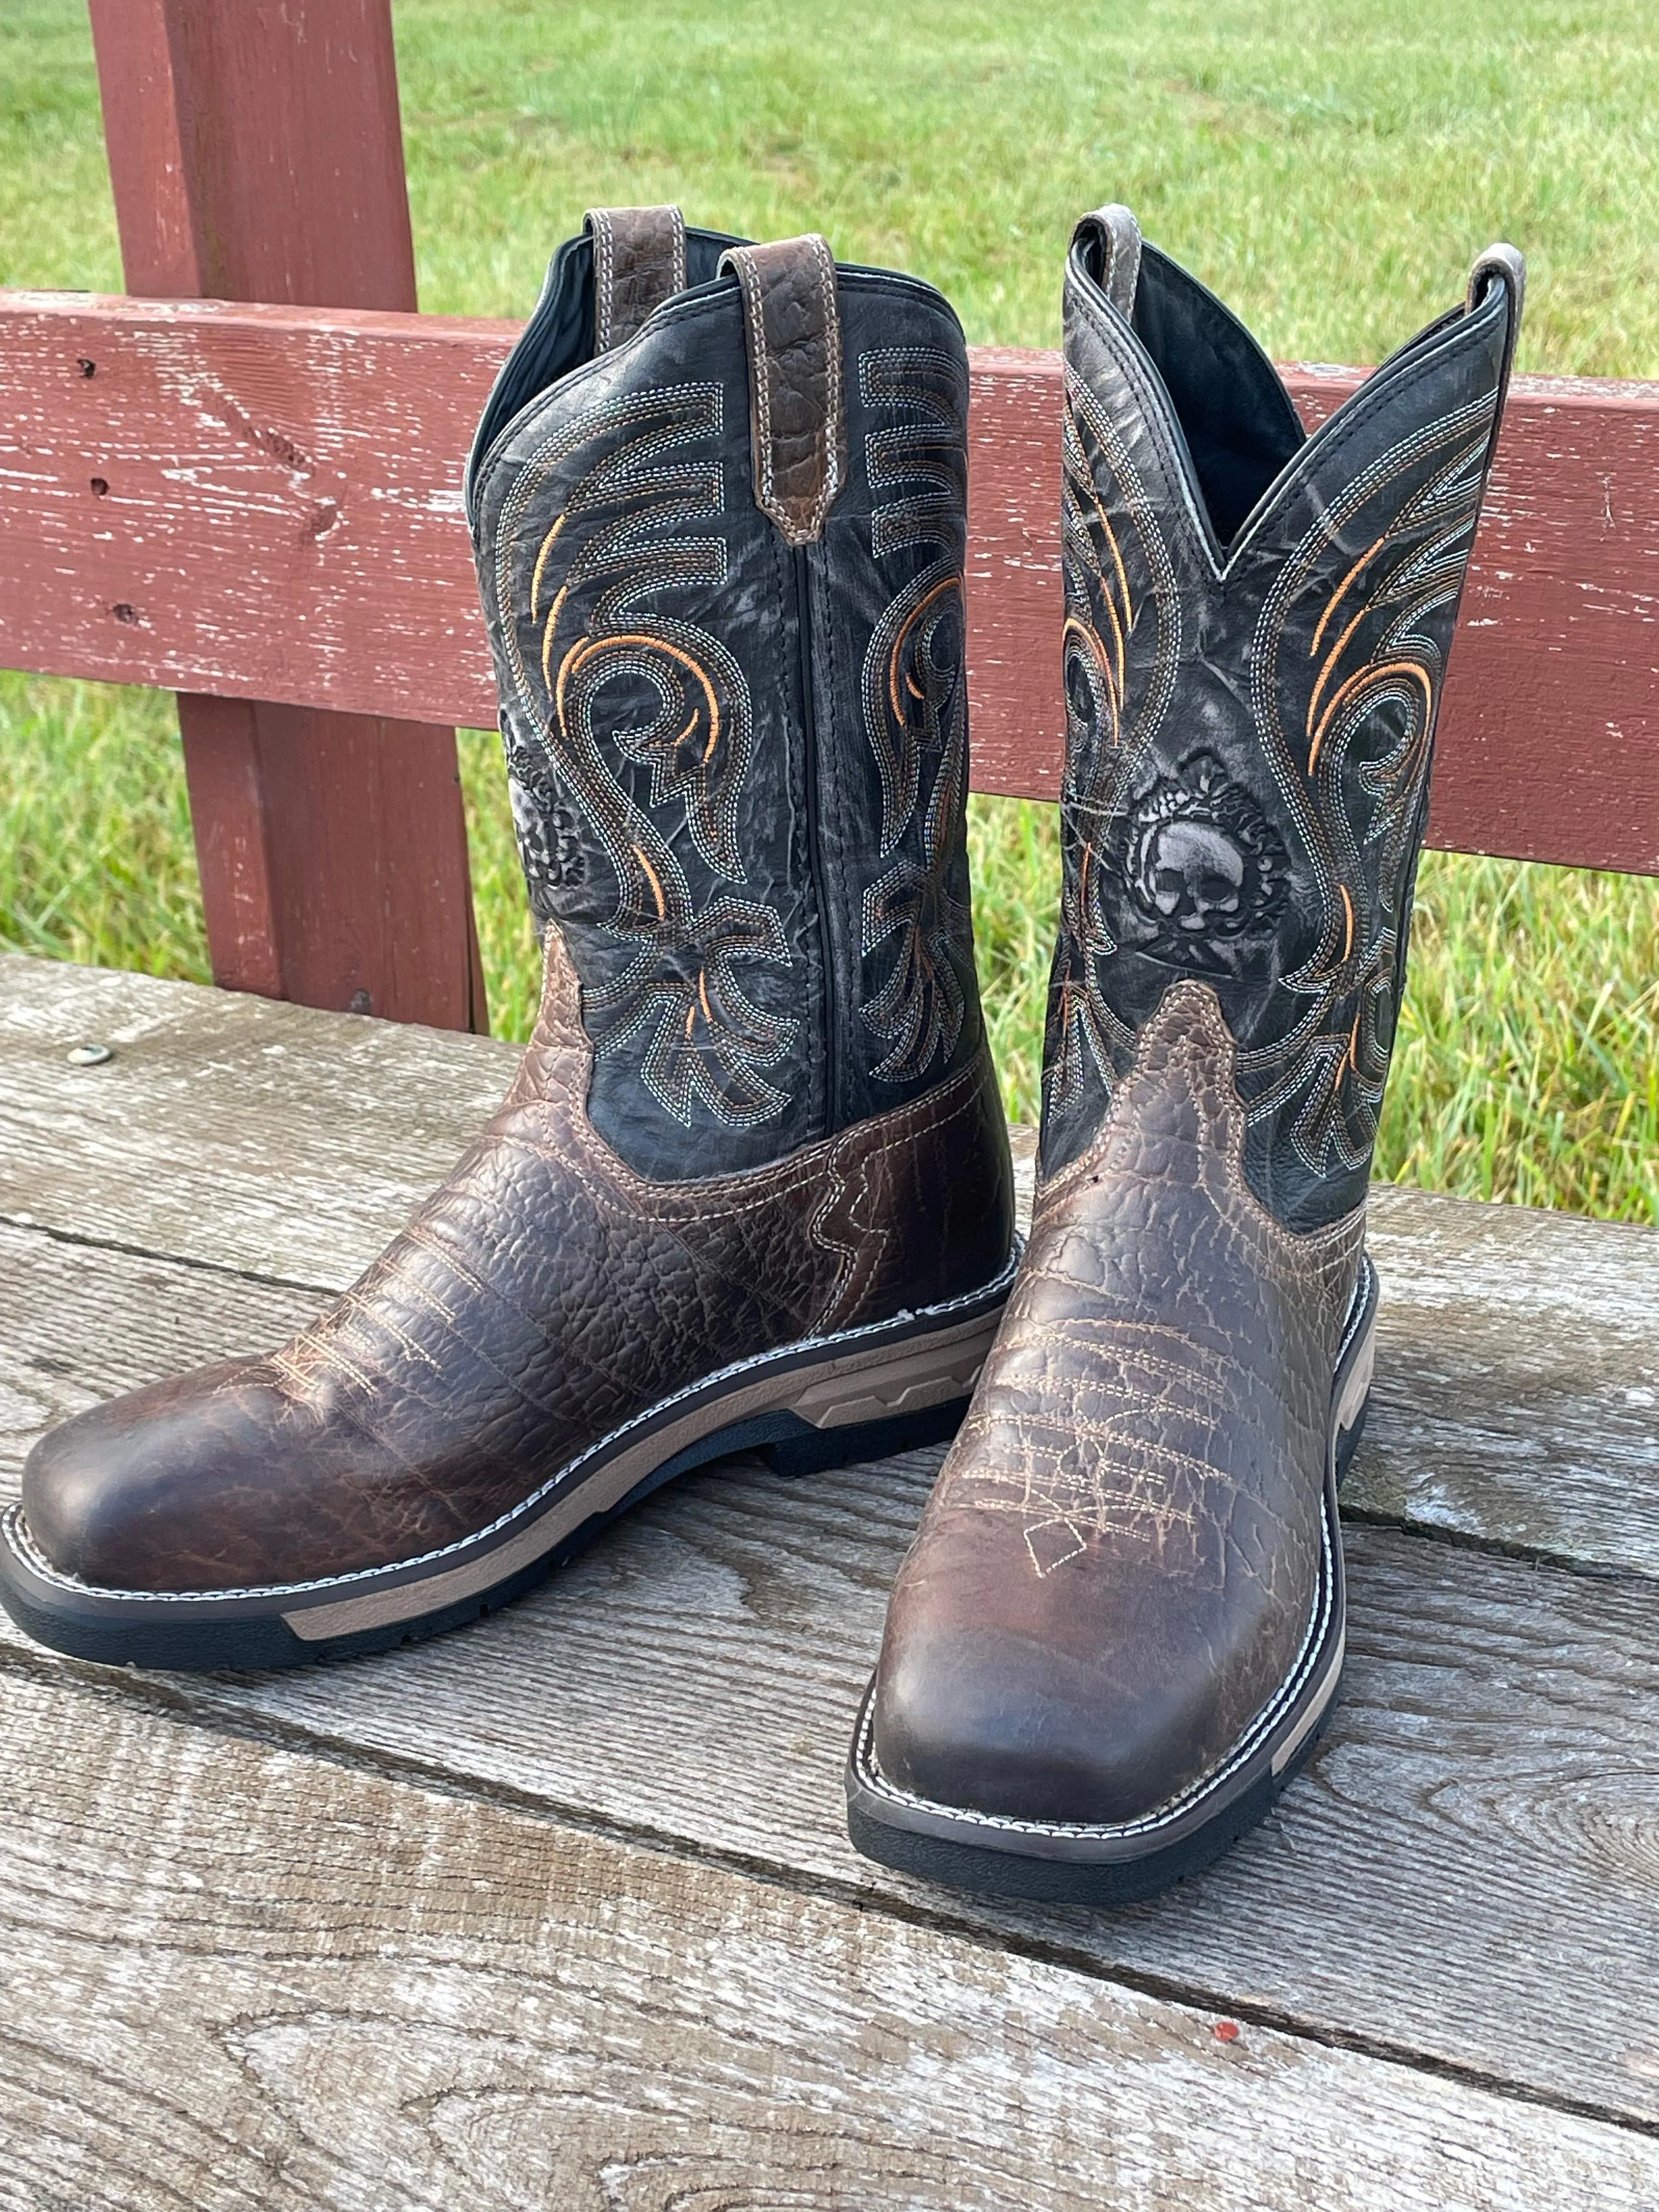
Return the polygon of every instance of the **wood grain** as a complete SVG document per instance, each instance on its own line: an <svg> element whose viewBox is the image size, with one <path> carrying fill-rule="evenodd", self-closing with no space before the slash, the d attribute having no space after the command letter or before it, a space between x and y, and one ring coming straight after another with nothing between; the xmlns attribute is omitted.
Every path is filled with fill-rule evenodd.
<svg viewBox="0 0 1659 2212"><path fill-rule="evenodd" d="M253 1725L635 1837L854 1899L1331 2036L1427 2057L1659 2127L1659 2045L1645 1996L1659 1981L1659 1841L1650 1747L1659 1731L1659 1592L1650 1582L1568 1576L1363 1526L1349 1529L1352 1653L1343 1702L1324 1747L1272 1820L1201 1881L1153 1905L1115 1916L981 1905L883 1874L852 1855L842 1828L841 1769L854 1710L879 1639L887 1590L938 1464L937 1451L787 1485L749 1465L685 1480L641 1510L582 1562L501 1619L397 1656L264 1678L106 1677L212 1724ZM11 1494L33 1435L102 1395L205 1358L273 1342L319 1298L132 1254L85 1251L31 1230L0 1229L0 1494ZM63 1680L94 1674L40 1654L8 1627L0 1649Z"/></svg>
<svg viewBox="0 0 1659 2212"><path fill-rule="evenodd" d="M421 1197L442 1177L502 1097L520 1054L512 1045L65 964L0 954L0 1212L76 1235L336 1289L353 1279ZM116 1058L96 1068L71 1067L66 1054L80 1041L112 1046Z"/></svg>
<svg viewBox="0 0 1659 2212"><path fill-rule="evenodd" d="M330 1289L349 1283L449 1168L504 1091L517 1055L512 1047L298 1009L155 980L0 955L0 1216L75 1236ZM1553 1559L1659 1577L1659 1489L1650 1478L1659 1453L1659 1232L1378 1188L1371 1243L1384 1279L1375 1413L1348 1492L1353 1511ZM82 1039L113 1044L117 1059L98 1068L71 1068L66 1050ZM1029 1206L1030 1138L1019 1142Z"/></svg>
<svg viewBox="0 0 1659 2212"><path fill-rule="evenodd" d="M1022 2212L1195 2203L1252 2212L1570 2208L1638 2212L1659 2192L1659 2143L1644 2136L1249 2024L1224 2039L1213 2015L828 1900L162 1719L77 1692L14 1679L0 1722L0 1818L6 1837L0 2089L9 2137L0 2204L27 2212L243 2212L243 2208L593 2207L599 2212L911 2206Z"/></svg>
<svg viewBox="0 0 1659 2212"><path fill-rule="evenodd" d="M516 332L510 325L392 315L14 294L0 295L0 664L441 722L493 726L496 705L460 508L459 470L489 385ZM1432 837L1448 847L1633 871L1659 871L1659 386L1517 379L1478 546L1443 717ZM969 655L976 788L1053 796L1060 761L1058 356L984 349L973 356ZM1356 370L1290 371L1297 402L1316 419L1354 386Z"/></svg>

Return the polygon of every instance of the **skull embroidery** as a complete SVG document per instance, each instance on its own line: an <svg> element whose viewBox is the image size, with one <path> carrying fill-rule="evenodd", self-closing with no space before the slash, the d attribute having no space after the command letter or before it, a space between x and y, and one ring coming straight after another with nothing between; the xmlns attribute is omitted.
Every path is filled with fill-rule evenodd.
<svg viewBox="0 0 1659 2212"><path fill-rule="evenodd" d="M1228 781L1216 756L1202 751L1182 763L1175 775L1158 781L1132 812L1125 884L1145 950L1159 957L1188 957L1229 940L1272 930L1283 908L1287 890L1287 866L1284 844L1249 793Z"/></svg>
<svg viewBox="0 0 1659 2212"><path fill-rule="evenodd" d="M1156 910L1183 932L1208 933L1231 927L1230 919L1240 911L1246 867L1242 852L1219 830L1208 823L1179 819L1158 825L1152 833L1145 859L1146 878Z"/></svg>

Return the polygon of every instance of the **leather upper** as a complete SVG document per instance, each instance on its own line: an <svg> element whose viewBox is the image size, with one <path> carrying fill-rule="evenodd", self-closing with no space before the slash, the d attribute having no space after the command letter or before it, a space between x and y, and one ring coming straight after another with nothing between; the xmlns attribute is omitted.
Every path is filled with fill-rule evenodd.
<svg viewBox="0 0 1659 2212"><path fill-rule="evenodd" d="M591 234L569 241L487 409L468 474L468 504L500 686L514 810L535 915L560 927L581 981L583 1020L597 1052L590 1110L605 1138L638 1170L658 1179L758 1165L920 1095L973 1060L983 1037L973 961L965 836L968 727L963 661L968 380L961 328L940 295L908 277L835 265L821 239L757 247L696 228L682 234L687 289L664 295L627 341L594 350L605 282ZM665 285L672 258L661 214L653 266Z"/></svg>
<svg viewBox="0 0 1659 2212"><path fill-rule="evenodd" d="M1233 1080L1235 1054L1211 986L1178 983L1140 1031L1134 1057L1091 1146L1041 1190L1030 1243L997 1340L893 1590L878 1679L873 1744L883 1776L924 1798L997 1816L1073 1823L1126 1823L1156 1811L1215 1769L1291 1673L1308 1641L1320 1588L1332 1373L1358 1273L1363 1208L1310 1236L1285 1231L1250 1191L1244 1176L1245 1112Z"/></svg>
<svg viewBox="0 0 1659 2212"><path fill-rule="evenodd" d="M836 269L821 240L751 249L658 209L599 210L556 259L541 303L491 395L468 471L468 501L496 664L514 812L548 969L542 1022L506 1103L451 1176L352 1290L284 1347L136 1393L75 1419L38 1445L23 1474L27 1537L53 1567L109 1590L217 1591L314 1581L413 1559L488 1529L579 1456L679 1391L773 1350L969 1296L1003 1273L1013 1235L1008 1141L977 1000L965 873L966 705L961 659L967 381L961 330L939 295L901 276Z"/></svg>
<svg viewBox="0 0 1659 2212"><path fill-rule="evenodd" d="M1041 1170L1032 1235L996 1341L893 1593L870 1714L874 1760L889 1786L983 1819L1072 1827L1152 1826L1212 1788L1300 1693L1340 1603L1329 1504L1334 1381L1361 1269L1364 1191L1403 976L1413 878L1425 821L1434 718L1508 372L1521 292L1519 259L1501 248L1478 266L1468 302L1395 356L1310 440L1275 371L1232 315L1112 208L1079 226L1066 280L1063 888L1046 1036Z"/></svg>
<svg viewBox="0 0 1659 2212"><path fill-rule="evenodd" d="M798 547L821 540L830 509L847 481L847 458L842 343L835 264L825 240L816 236L728 250L720 264L735 271L742 290L750 386L750 436L754 505L774 522L788 544Z"/></svg>
<svg viewBox="0 0 1659 2212"><path fill-rule="evenodd" d="M412 1558L488 1528L580 1452L639 1413L732 1360L951 1297L994 1279L1008 1252L1012 1200L1000 1099L984 1055L924 1098L741 1176L652 1185L621 1163L592 1128L582 1107L592 1054L578 1018L576 981L554 933L542 1019L507 1102L449 1178L346 1296L276 1352L186 1375L90 1410L44 1438L24 1468L23 1514L33 1540L58 1569L104 1587L149 1590L225 1589L314 1579Z"/></svg>

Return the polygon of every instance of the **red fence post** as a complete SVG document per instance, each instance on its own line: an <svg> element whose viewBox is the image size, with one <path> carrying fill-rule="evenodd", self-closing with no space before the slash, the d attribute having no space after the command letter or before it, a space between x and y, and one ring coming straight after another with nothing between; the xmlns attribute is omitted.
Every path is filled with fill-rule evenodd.
<svg viewBox="0 0 1659 2212"><path fill-rule="evenodd" d="M204 296L313 306L413 310L416 286L388 0L89 0L111 171L128 290L149 297ZM213 970L219 983L313 1004L462 1029L486 1027L453 730L434 725L180 694L178 702ZM283 435L280 392L227 394L254 431ZM295 557L326 562L328 534L352 519L327 503Z"/></svg>

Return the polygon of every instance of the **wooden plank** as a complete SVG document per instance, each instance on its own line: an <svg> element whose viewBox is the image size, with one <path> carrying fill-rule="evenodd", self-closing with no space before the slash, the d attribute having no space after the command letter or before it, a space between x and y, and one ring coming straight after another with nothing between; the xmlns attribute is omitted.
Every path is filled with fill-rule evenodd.
<svg viewBox="0 0 1659 2212"><path fill-rule="evenodd" d="M1164 2002L1073 1971L484 1805L159 1719L117 1703L14 1679L0 1720L0 1814L8 1840L0 1929L10 1967L0 2005L0 2093L11 2125L3 2200L34 2212L294 2207L608 2207L911 2205L968 2212L1080 2212L1154 2203L1288 2212L1315 2204L1359 2212L1574 2207L1638 2212L1659 2192L1659 2145L1649 2136L1279 2032Z"/></svg>
<svg viewBox="0 0 1659 2212"><path fill-rule="evenodd" d="M1659 1236L1658 1231L1517 1206L1491 1205L1377 1184L1372 1189L1368 1243L1382 1276L1378 1368L1367 1433L1344 1498L1349 1513L1514 1551L1525 1557L1659 1577Z"/></svg>
<svg viewBox="0 0 1659 2212"><path fill-rule="evenodd" d="M448 1168L507 1088L515 1049L318 1014L162 981L14 957L0 957L0 1215L73 1235L332 1289L351 1281ZM1659 1576L1659 1492L1650 1478L1659 1423L1659 1231L1377 1188L1372 1242L1385 1280L1376 1413L1348 1491L1350 1510L1533 1555ZM113 1044L118 1058L101 1068L73 1068L65 1055L78 1040ZM1029 1206L1031 1142L1018 1140Z"/></svg>
<svg viewBox="0 0 1659 2212"><path fill-rule="evenodd" d="M460 469L493 379L516 333L508 324L184 302L161 304L21 294L0 301L0 664L373 713L397 705L419 716L493 727L495 694L461 508Z"/></svg>
<svg viewBox="0 0 1659 2212"><path fill-rule="evenodd" d="M0 1213L72 1234L333 1289L344 1286L449 1167L504 1094L520 1051L509 1044L325 1013L258 999L15 956L0 956L0 1054L11 1073L0 1117ZM74 1068L66 1055L77 1041L108 1044L117 1056L104 1066Z"/></svg>
<svg viewBox="0 0 1659 2212"><path fill-rule="evenodd" d="M100 1249L0 1221L0 1486L8 1499L15 1496L22 1462L37 1437L92 1403L214 1359L268 1349L313 1317L328 1301L325 1292L194 1267L141 1254Z"/></svg>
<svg viewBox="0 0 1659 2212"><path fill-rule="evenodd" d="M129 291L150 297L175 294L413 311L416 286L389 0L246 0L232 11L203 0L90 0L111 173ZM333 703L204 696L186 676L178 708L214 976L223 986L465 1030L487 1026L453 730L429 720L388 721L389 697L367 714L323 711ZM144 619L125 598L110 620ZM200 586L185 572L174 583L187 594Z"/></svg>
<svg viewBox="0 0 1659 2212"><path fill-rule="evenodd" d="M490 382L515 333L509 324L13 294L0 295L0 664L490 727L495 701L460 510L459 470ZM1446 695L1432 836L1454 848L1636 871L1659 871L1659 384L1517 379ZM974 354L969 594L976 788L1050 796L1057 790L1060 750L1057 356L981 349ZM1291 388L1313 418L1353 387L1358 371L1295 369Z"/></svg>
<svg viewBox="0 0 1659 2212"><path fill-rule="evenodd" d="M128 289L147 298L201 296L394 311L414 309L416 284L391 14L386 0L242 0L232 14L205 0L88 0L112 190Z"/></svg>
<svg viewBox="0 0 1659 2212"><path fill-rule="evenodd" d="M787 1485L749 1465L687 1480L641 1509L583 1561L500 1620L389 1659L240 1680L105 1675L48 1657L6 1627L0 1647L56 1676L112 1680L215 1723L258 1727L653 1842L1026 1948L1340 2039L1364 2039L1659 2125L1659 2047L1643 1996L1659 1980L1659 1887L1652 1876L1650 1753L1659 1711L1653 1584L1552 1573L1385 1530L1350 1529L1351 1665L1330 1737L1276 1816L1205 1879L1154 1905L1114 1915L976 1905L885 1874L854 1857L842 1831L841 1765L892 1578L939 1460L936 1451ZM277 1340L316 1297L0 1226L0 1495L10 1493L36 1431L116 1389L204 1358Z"/></svg>

